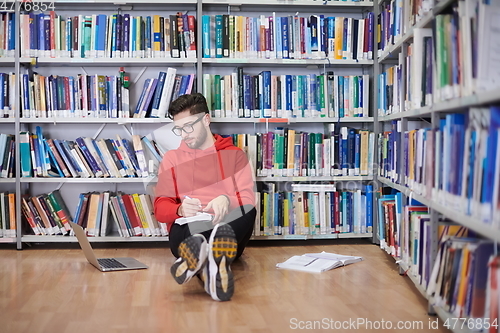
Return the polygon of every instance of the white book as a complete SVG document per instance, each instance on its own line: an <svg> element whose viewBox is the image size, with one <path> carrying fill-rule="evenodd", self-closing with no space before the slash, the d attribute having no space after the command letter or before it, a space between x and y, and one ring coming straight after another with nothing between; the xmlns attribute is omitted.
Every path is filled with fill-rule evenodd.
<svg viewBox="0 0 500 333"><path fill-rule="evenodd" d="M167 69L165 81L158 109L153 109L151 113L151 117L166 118L168 110L172 96L172 92L175 81L176 72L176 68L169 68Z"/></svg>
<svg viewBox="0 0 500 333"><path fill-rule="evenodd" d="M478 72L477 76L478 90L483 91L495 89L500 87L500 6L496 5L487 5L480 2L479 7L478 31L477 32L479 40L477 48L478 56L477 62L478 64Z"/></svg>
<svg viewBox="0 0 500 333"><path fill-rule="evenodd" d="M100 232L100 236L107 236L108 223L109 211L109 197L110 193L106 191L102 193L102 202L101 221Z"/></svg>
<svg viewBox="0 0 500 333"><path fill-rule="evenodd" d="M148 167L145 157L144 150L141 139L139 135L133 135L132 138L132 142L135 152L137 160L140 170L138 170L138 175L141 177L147 177L149 176Z"/></svg>
<svg viewBox="0 0 500 333"><path fill-rule="evenodd" d="M363 260L363 257L341 255L333 253L328 253L324 252L318 253L310 253L299 256L297 255L290 258L284 262L276 264L276 268L295 270L314 273L319 273L339 267L355 263Z"/></svg>

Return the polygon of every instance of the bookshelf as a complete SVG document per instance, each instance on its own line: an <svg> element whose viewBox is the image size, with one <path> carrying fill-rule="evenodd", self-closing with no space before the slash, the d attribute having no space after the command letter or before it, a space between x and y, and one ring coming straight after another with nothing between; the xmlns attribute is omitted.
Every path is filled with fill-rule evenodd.
<svg viewBox="0 0 500 333"><path fill-rule="evenodd" d="M13 58L0 58L0 67L12 67L17 74L60 75L76 78L78 74L116 76L120 67L124 67L131 80L130 97L131 112L140 98L140 94L146 79L156 77L158 73L168 67L176 68L178 74L196 73L196 91L203 91L202 75L220 72L230 73L236 67L242 67L252 75L268 70L281 76L295 71L300 75L318 75L331 71L339 75L366 75L369 80L369 104L370 116L360 117L349 116L339 117L324 116L320 117L262 117L240 118L232 117L212 118L214 131L223 134L236 133L253 133L269 131L276 127L296 128L301 131L327 133L329 124L374 131L376 117L372 116L373 92L372 78L376 59L336 59L332 57L320 56L313 59L269 59L251 56L234 58L203 58L202 53L202 33L201 24L203 15L228 14L255 17L260 16L263 9L266 15L297 15L307 20L309 15L343 15L352 19L366 19L369 12L373 10L373 2L369 1L218 1L188 0L181 4L172 0L125 1L107 0L84 1L70 0L55 0L53 11L62 17L61 22L70 17L105 14L109 18L116 13L145 16L156 14L171 15L180 11L195 16L197 27L196 46L198 51L196 56L188 58L161 57L138 55L134 57L97 57L87 54L75 57L60 53L48 55L38 51L28 56L23 37L15 38L16 48L22 51ZM40 126L44 137L62 140L74 140L76 136L109 138L117 133L123 138L128 138L132 134L145 135L171 124L171 120L164 118L94 118L64 117L56 113L48 116L6 118L0 119L0 129L13 127L17 143L20 139L19 131L33 131ZM69 201L69 210L72 215L77 205L78 193L95 189L99 191L112 190L134 191L147 185L153 178L71 178L19 177L10 179L0 178L0 183L9 184L17 194L38 195L62 188L64 199ZM272 183L281 188L292 182L328 182L365 184L377 180L372 176L266 176L256 177L257 183ZM373 232L359 234L349 232L340 234L282 235L255 236L255 239L327 239L373 237ZM20 250L23 242L74 242L73 237L24 235L19 233L14 240ZM132 237L122 238L107 236L90 239L97 242L158 241L168 240L168 237ZM16 201L17 231L22 229L21 203ZM15 17L30 13L24 4L16 4ZM25 88L18 82L14 88L20 97ZM21 33L24 28L20 19L16 21L16 30ZM16 101L16 109L20 109L26 101ZM16 160L20 160L20 152L16 149ZM16 174L21 175L21 168L18 164Z"/></svg>
<svg viewBox="0 0 500 333"><path fill-rule="evenodd" d="M486 90L481 90L478 84L473 91L467 90L463 77L456 84L460 86L460 93L452 97L442 97L436 91L440 88L438 80L436 58L432 58L432 71L421 79L430 80L434 84L430 103L426 100L425 106L416 107L411 99L415 89L411 86L414 73L411 61L420 54L416 47L418 39L428 35L420 33L425 29L429 29L431 38L436 38L434 27L441 18L454 12L461 19L460 28L466 20L465 13L459 9L454 11L453 6L460 6L473 3L468 1L443 0L434 2L430 11L421 15L412 27L406 15L411 15L411 11L406 11L409 2L402 1L401 19L404 25L404 31L380 52L376 66L378 74L392 66L399 69L403 78L410 76L409 82L395 82L390 89L394 89L394 98L398 103L393 104L400 107L392 110L383 109L381 115L380 110L375 116L380 133L387 133L391 139L383 149L389 149L387 154L394 154L387 161L392 164L388 168L394 172L386 178L377 172L377 179L382 187L389 187L402 194L402 208L407 207L407 199L414 199L429 208L430 234L429 240L420 235L419 243L428 241L430 253L426 260L430 260L430 267L433 268L435 262L442 263L437 257L438 251L438 224L442 224L441 220L450 221L464 227L497 246L500 236L495 217L498 212L492 195L491 212L488 219L483 213L467 211L470 199L464 189L465 182L475 170L473 164L464 163L464 155L459 153L452 164L438 158L446 159L436 149L448 150L445 141L437 141L438 135L447 129L451 119L466 119L464 130L475 131L474 118L476 113L485 112L494 112L492 108L500 102L500 87L493 84ZM452 324L453 319L457 317L441 306L442 300L438 302L428 294L426 285L421 285L419 279L410 272L413 265L407 262L408 258L395 257L401 273L406 272L419 291L429 302L429 313L437 314L445 324ZM419 168L407 167L411 158L417 164L417 149L421 149L418 156L424 156L427 162L418 165L422 173L411 174ZM449 328L453 332L479 332L457 325ZM427 148L418 143L423 133L432 136L432 145L428 139L421 141ZM483 118L482 123L487 132L493 118ZM455 67L462 69L465 62L474 60L464 57ZM488 50L489 45L476 52L484 57ZM457 138L467 138L469 134L454 132ZM464 151L471 149L469 140L464 145ZM378 1L379 6L389 5L388 1ZM379 101L389 97L377 93ZM489 180L495 188L496 177ZM484 183L479 181L478 185L480 189L484 187ZM440 48L433 49L432 57ZM423 1L424 5L428 5L432 2ZM408 68L408 57L412 57ZM390 249L383 249L390 254ZM409 260L414 260L412 253ZM484 137L480 139L484 145ZM489 152L483 156L491 156ZM397 246L407 246L401 243ZM484 318L489 317L485 312ZM386 163L379 160L379 164ZM485 32L480 30L479 35ZM447 48L456 46L452 44ZM468 158L473 158L467 153ZM441 186L446 189L441 191ZM403 230L402 234L409 231ZM494 166L495 162L490 162Z"/></svg>

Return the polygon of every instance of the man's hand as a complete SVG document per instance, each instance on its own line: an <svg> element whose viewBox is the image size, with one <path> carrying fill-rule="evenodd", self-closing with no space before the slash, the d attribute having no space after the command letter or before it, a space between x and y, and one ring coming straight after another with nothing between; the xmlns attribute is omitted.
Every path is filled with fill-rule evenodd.
<svg viewBox="0 0 500 333"><path fill-rule="evenodd" d="M182 216L183 217L190 217L196 215L196 213L200 211L201 207L201 203L199 199L195 198L186 198L188 197L184 198L181 205L179 206L178 211L178 215Z"/></svg>
<svg viewBox="0 0 500 333"><path fill-rule="evenodd" d="M202 210L206 212L211 209L214 213L214 218L212 222L215 225L222 221L222 220L228 212L230 203L228 198L224 195L220 195L209 202L205 208Z"/></svg>

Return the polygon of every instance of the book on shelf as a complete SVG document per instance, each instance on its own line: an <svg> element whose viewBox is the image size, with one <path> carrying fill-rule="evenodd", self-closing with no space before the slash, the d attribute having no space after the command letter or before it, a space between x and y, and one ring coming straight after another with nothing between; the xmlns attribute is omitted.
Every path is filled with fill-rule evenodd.
<svg viewBox="0 0 500 333"><path fill-rule="evenodd" d="M11 178L15 177L15 166L14 161L16 145L15 140L15 136L10 134L0 133L0 178Z"/></svg>
<svg viewBox="0 0 500 333"><path fill-rule="evenodd" d="M313 273L319 273L340 267L349 265L363 260L363 258L358 256L350 256L324 252L318 253L309 253L299 256L293 256L285 261L286 262L276 264L277 268L301 271Z"/></svg>
<svg viewBox="0 0 500 333"><path fill-rule="evenodd" d="M15 238L17 234L17 227L15 209L15 203L16 197L14 193L8 192L0 192L0 237L9 238Z"/></svg>
<svg viewBox="0 0 500 333"><path fill-rule="evenodd" d="M80 15L60 15L54 11L38 13L34 12L20 14L20 28L22 32L20 46L22 57L79 58L87 59L96 58L196 58L196 38L195 29L196 21L195 16L179 13L172 15L132 16L128 13Z"/></svg>
<svg viewBox="0 0 500 333"><path fill-rule="evenodd" d="M322 59L373 60L373 52L374 14L369 11L366 18L337 17L322 15L310 15L306 17L295 15L280 16L275 13L268 16L262 14L256 17L226 14L202 15L202 58L252 58L275 59Z"/></svg>
<svg viewBox="0 0 500 333"><path fill-rule="evenodd" d="M257 75L250 75L243 73L243 67L238 67L237 72L229 75L209 74L203 74L203 93L206 97L212 116L216 118L291 118L326 117L336 118L351 117L369 117L369 75L339 75L329 72L321 74L293 75L276 75L269 71L263 71Z"/></svg>

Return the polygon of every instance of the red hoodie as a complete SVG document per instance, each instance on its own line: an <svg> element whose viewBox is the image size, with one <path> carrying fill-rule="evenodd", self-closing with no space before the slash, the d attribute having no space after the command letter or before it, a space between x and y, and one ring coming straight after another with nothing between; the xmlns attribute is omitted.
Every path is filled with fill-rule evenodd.
<svg viewBox="0 0 500 333"><path fill-rule="evenodd" d="M154 205L155 216L157 220L166 224L169 232L175 220L180 217L177 212L184 196L199 199L204 207L213 199L220 195L227 195L230 199L229 211L242 205L248 204L255 206L254 182L250 165L244 152L233 145L230 137L224 138L219 135L213 135L216 140L214 145L204 150L189 148L183 140L178 149L168 151L164 156L159 168Z"/></svg>

